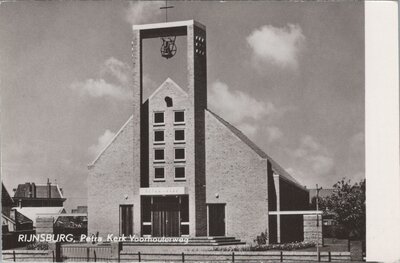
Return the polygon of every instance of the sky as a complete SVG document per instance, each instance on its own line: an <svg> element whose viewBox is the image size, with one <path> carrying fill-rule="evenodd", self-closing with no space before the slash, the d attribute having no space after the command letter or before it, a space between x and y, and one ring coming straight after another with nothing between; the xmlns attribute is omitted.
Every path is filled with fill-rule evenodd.
<svg viewBox="0 0 400 263"><path fill-rule="evenodd" d="M316 184L327 189L344 177L354 182L365 178L364 137L364 8L362 2L274 2L248 1L168 2L175 7L168 12L168 21L195 19L207 27L208 107L241 130L301 183L312 189ZM1 101L1 138L2 180L10 193L19 184L27 182L44 183L49 179L63 187L67 210L86 203L88 166L130 116L132 111L131 60L131 24L157 23L165 21L165 13L158 8L165 2L81 1L30 2L3 2L0 6L0 69ZM149 96L168 76L185 89L185 43L183 37L178 37L176 43L178 50L176 56L168 60L161 58L159 51L161 43L159 39L145 40L144 55L144 97Z"/></svg>

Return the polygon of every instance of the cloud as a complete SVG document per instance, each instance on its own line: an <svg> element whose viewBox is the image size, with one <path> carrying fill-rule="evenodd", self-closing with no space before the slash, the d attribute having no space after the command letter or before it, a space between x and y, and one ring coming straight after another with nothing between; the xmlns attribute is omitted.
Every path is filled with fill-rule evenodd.
<svg viewBox="0 0 400 263"><path fill-rule="evenodd" d="M95 144L89 147L88 152L89 150L90 155L95 156L97 156L109 143L115 135L115 133L107 129L102 135L98 137L98 141L97 144Z"/></svg>
<svg viewBox="0 0 400 263"><path fill-rule="evenodd" d="M251 48L253 53L253 61L257 67L262 67L262 62L271 63L275 64L283 68L298 68L298 55L305 41L305 37L300 26L292 24L288 24L284 27L280 28L269 25L265 25L258 29L255 29L246 39L248 44Z"/></svg>
<svg viewBox="0 0 400 263"><path fill-rule="evenodd" d="M266 134L268 142L271 143L276 141L282 138L283 137L283 133L282 132L278 127L274 126L267 126L266 129Z"/></svg>
<svg viewBox="0 0 400 263"><path fill-rule="evenodd" d="M127 100L131 98L131 94L127 90L120 86L107 82L103 79L87 79L86 81L80 82L75 82L71 84L71 89L80 91L81 96L89 96L97 98L107 96L115 98L121 100Z"/></svg>
<svg viewBox="0 0 400 263"><path fill-rule="evenodd" d="M91 78L87 79L84 81L79 81L73 82L70 86L71 89L79 92L81 96L87 96L97 98L108 97L120 100L129 100L132 98L132 94L130 85L131 75L130 76L131 68L125 63L120 61L115 58L111 57L104 62L100 67L99 73L100 77L95 79ZM115 79L108 79L109 75L110 76Z"/></svg>
<svg viewBox="0 0 400 263"><path fill-rule="evenodd" d="M212 109L222 116L228 121L237 124L248 119L258 120L265 116L274 112L276 107L271 103L266 103L259 101L243 92L231 90L228 85L219 81L215 81L211 86L210 92L208 98L209 103Z"/></svg>
<svg viewBox="0 0 400 263"><path fill-rule="evenodd" d="M102 75L106 75L108 74L114 77L121 83L126 84L129 82L130 78L131 68L125 63L118 60L113 57L107 59L102 67L101 73Z"/></svg>
<svg viewBox="0 0 400 263"><path fill-rule="evenodd" d="M161 6L165 5L165 1L135 1L129 3L129 7L127 11L126 12L125 17L126 21L133 25L138 24L149 22L150 19L154 18L162 13Z"/></svg>
<svg viewBox="0 0 400 263"><path fill-rule="evenodd" d="M301 138L299 147L293 151L291 151L293 156L304 164L307 170L308 169L307 173L314 176L328 175L333 169L335 164L334 160L332 156L326 148L319 143L316 139L309 135L306 135Z"/></svg>
<svg viewBox="0 0 400 263"><path fill-rule="evenodd" d="M265 132L266 138L269 143L279 140L283 135L282 131L277 127L273 125L263 125L263 124L276 118L282 115L282 112L277 109L271 102L263 102L256 99L241 91L232 90L228 85L220 81L216 81L210 85L208 100L210 108L222 117L237 127L241 131L250 138L254 138L257 132L261 131Z"/></svg>
<svg viewBox="0 0 400 263"><path fill-rule="evenodd" d="M255 136L256 132L257 132L258 128L256 125L247 123L240 123L242 124L238 124L237 128L244 134L249 137L251 137Z"/></svg>

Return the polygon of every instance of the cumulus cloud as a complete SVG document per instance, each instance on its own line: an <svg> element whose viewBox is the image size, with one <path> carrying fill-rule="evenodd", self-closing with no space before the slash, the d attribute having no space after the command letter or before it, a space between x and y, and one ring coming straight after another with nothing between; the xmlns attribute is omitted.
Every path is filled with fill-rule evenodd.
<svg viewBox="0 0 400 263"><path fill-rule="evenodd" d="M217 81L212 84L209 93L208 100L210 108L222 117L234 125L248 137L253 138L260 131L265 132L266 138L269 143L279 140L283 135L282 131L277 127L273 125L262 125L272 119L282 114L271 102L262 102L241 91L232 90L228 85L220 81Z"/></svg>
<svg viewBox="0 0 400 263"><path fill-rule="evenodd" d="M312 136L306 135L301 138L299 147L292 152L294 157L298 159L305 164L307 168L312 168L308 172L314 176L327 175L333 170L335 162L332 156L327 149L323 146L314 138Z"/></svg>
<svg viewBox="0 0 400 263"><path fill-rule="evenodd" d="M87 96L97 98L103 97L107 97L116 99L121 100L130 100L132 96L131 88L129 84L131 75L130 74L131 71L129 66L125 63L111 57L104 62L100 67L99 78L90 78L83 81L79 81L73 82L70 86L71 89L77 91L82 96ZM113 79L109 79L110 75Z"/></svg>
<svg viewBox="0 0 400 263"><path fill-rule="evenodd" d="M71 89L78 90L81 96L89 96L98 98L99 97L109 96L118 99L123 100L130 99L130 94L120 86L112 84L107 82L103 79L87 79L86 81L80 82L75 82L71 84Z"/></svg>
<svg viewBox="0 0 400 263"><path fill-rule="evenodd" d="M257 120L275 111L275 106L271 103L266 103L259 101L243 92L239 91L231 90L228 85L219 81L215 81L211 86L210 92L208 97L209 103L212 109L222 116L228 121L236 124L241 122L248 118L251 119Z"/></svg>
<svg viewBox="0 0 400 263"><path fill-rule="evenodd" d="M131 72L131 68L125 63L120 61L114 57L110 57L112 58L107 59L102 67L101 72L102 75L106 75L108 74L114 77L121 83L125 84L129 82Z"/></svg>
<svg viewBox="0 0 400 263"><path fill-rule="evenodd" d="M253 53L253 61L257 67L262 67L262 63L272 63L284 68L297 68L298 64L298 56L305 40L301 27L298 25L288 24L284 27L276 27L269 25L265 25L260 28L254 30L246 39L248 44L251 48Z"/></svg>
<svg viewBox="0 0 400 263"><path fill-rule="evenodd" d="M109 143L115 135L116 134L108 129L102 135L98 137L98 139L97 143L91 146L90 146L88 150L90 155L95 156L97 156Z"/></svg>
<svg viewBox="0 0 400 263"><path fill-rule="evenodd" d="M161 14L162 12L163 11L159 8L165 4L165 2L163 1L134 1L129 3L129 7L126 12L125 17L127 22L134 25L135 24L147 23L152 18Z"/></svg>

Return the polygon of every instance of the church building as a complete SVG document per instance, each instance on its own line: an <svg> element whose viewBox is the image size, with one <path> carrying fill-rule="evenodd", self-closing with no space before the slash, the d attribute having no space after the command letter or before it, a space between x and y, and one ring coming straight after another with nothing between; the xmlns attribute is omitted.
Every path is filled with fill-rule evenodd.
<svg viewBox="0 0 400 263"><path fill-rule="evenodd" d="M281 215L280 211L295 211L308 210L309 192L277 163L239 130L207 108L207 39L205 26L193 20L185 21L140 25L133 26L132 56L133 60L133 111L131 116L101 153L89 166L88 189L88 233L98 233L103 237L109 234L159 237L164 236L176 237L180 236L199 237L231 236L251 244L263 232L271 244L304 240L303 215L286 213ZM143 101L143 39L162 38L164 42L162 55L169 59L174 53L173 37L185 36L186 50L186 75L188 87L181 87L168 77L147 99Z"/></svg>

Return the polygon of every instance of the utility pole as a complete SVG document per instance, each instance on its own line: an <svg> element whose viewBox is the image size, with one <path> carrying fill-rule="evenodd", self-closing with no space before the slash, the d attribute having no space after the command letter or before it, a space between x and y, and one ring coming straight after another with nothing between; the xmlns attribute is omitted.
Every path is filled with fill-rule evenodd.
<svg viewBox="0 0 400 263"><path fill-rule="evenodd" d="M318 215L319 209L319 192L322 188L321 186L319 189L318 184L316 184L316 202L317 218L316 216L317 220L317 245L316 243L317 247L317 255L319 259L319 252L320 254L319 249L319 213Z"/></svg>

